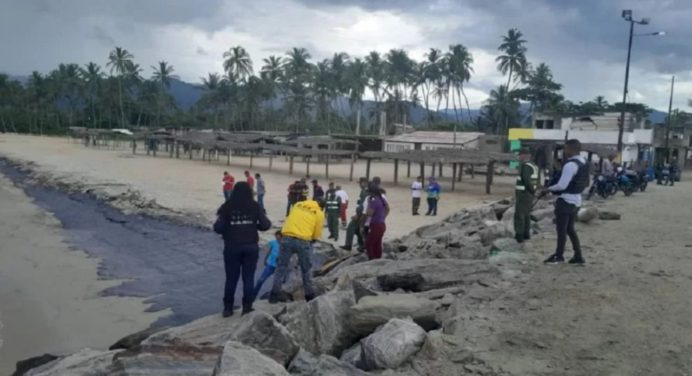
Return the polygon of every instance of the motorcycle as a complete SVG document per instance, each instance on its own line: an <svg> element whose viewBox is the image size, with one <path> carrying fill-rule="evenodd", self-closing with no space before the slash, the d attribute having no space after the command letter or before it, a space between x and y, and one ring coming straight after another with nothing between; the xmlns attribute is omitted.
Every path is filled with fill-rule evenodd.
<svg viewBox="0 0 692 376"><path fill-rule="evenodd" d="M645 172L640 172L628 171L626 175L631 181L632 185L634 191L638 191L643 192L645 191L648 185L648 180L647 176Z"/></svg>
<svg viewBox="0 0 692 376"><path fill-rule="evenodd" d="M614 194L617 189L613 181L609 179L602 175L595 175L594 178L593 183L587 195L587 199L591 199L595 193L596 194L604 199L605 199Z"/></svg>
<svg viewBox="0 0 692 376"><path fill-rule="evenodd" d="M623 174L618 176L616 182L617 182L616 187L617 190L622 190L625 196L627 197L631 196L634 191L634 188L632 180L625 174Z"/></svg>

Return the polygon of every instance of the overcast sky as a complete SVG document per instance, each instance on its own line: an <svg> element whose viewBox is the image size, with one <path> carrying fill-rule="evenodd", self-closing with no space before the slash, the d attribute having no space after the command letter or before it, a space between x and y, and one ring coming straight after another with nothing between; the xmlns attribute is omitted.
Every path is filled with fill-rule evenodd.
<svg viewBox="0 0 692 376"><path fill-rule="evenodd" d="M344 51L353 56L362 56L373 50L384 52L392 48L405 48L419 61L430 47L445 49L452 43L463 43L474 55L474 74L467 90L473 107L479 107L489 91L503 81L494 62L501 36L514 27L520 29L528 41L528 58L534 64L545 62L553 69L556 80L564 85L563 94L575 102L588 100L600 94L612 102L621 101L626 55L628 25L619 17L622 8L632 8L636 18L651 17L651 25L636 27L637 32L667 31L667 36L636 36L634 43L630 84L630 101L642 102L661 110L667 110L670 76L677 75L675 106L687 109L687 99L692 96L692 0L411 0L117 0L1 0L0 5L0 70L13 75L27 75L34 69L45 73L61 62L85 63L92 61L105 65L108 52L116 45L129 50L148 75L156 61L165 60L174 66L176 74L186 81L197 82L209 72L221 72L222 55L230 46L240 45L249 50L257 71L263 58L273 54L281 55L294 46L306 47L316 60L331 56L333 52Z"/></svg>

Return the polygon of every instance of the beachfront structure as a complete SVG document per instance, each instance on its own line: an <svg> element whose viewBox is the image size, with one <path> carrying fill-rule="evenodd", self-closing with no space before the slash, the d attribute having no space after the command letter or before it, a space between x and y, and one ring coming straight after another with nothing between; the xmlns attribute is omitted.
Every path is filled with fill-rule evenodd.
<svg viewBox="0 0 692 376"><path fill-rule="evenodd" d="M403 152L413 150L417 150L427 151L452 148L457 148L465 150L477 150L493 152L503 152L504 137L490 136L480 132L459 132L437 131L415 131L385 138L382 151L387 152Z"/></svg>
<svg viewBox="0 0 692 376"><path fill-rule="evenodd" d="M557 143L561 143L568 139L578 139L584 144L593 146L594 152L598 154L602 157L607 157L607 154L615 154L618 137L618 130L583 130L549 129L513 128L509 130L508 135L511 150L515 151L524 146L529 146L536 143L530 141L548 141ZM653 129L635 129L631 131L623 133L623 140L622 161L631 164L640 160L650 160L651 153L653 142ZM595 151L599 148L599 152Z"/></svg>
<svg viewBox="0 0 692 376"><path fill-rule="evenodd" d="M599 114L564 115L559 113L535 113L532 117L532 128L536 129L555 130L559 130L586 131L590 130L597 131L617 131L619 127L621 112L607 112ZM646 124L645 118L629 112L625 114L625 131L632 131L635 129L644 129Z"/></svg>

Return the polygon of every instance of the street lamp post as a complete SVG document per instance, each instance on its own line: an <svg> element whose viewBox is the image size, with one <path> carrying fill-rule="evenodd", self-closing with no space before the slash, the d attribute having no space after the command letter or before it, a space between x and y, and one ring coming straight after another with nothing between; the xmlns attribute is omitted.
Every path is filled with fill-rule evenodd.
<svg viewBox="0 0 692 376"><path fill-rule="evenodd" d="M630 23L629 37L627 59L623 95L622 106L619 125L617 146L618 158L620 162L622 161L623 135L625 122L626 104L628 91L628 87L630 64L632 44L634 35L634 24L648 25L651 19L645 18L638 20L633 19L631 10L622 10L622 16L624 20ZM657 33L653 33L657 35L662 35Z"/></svg>

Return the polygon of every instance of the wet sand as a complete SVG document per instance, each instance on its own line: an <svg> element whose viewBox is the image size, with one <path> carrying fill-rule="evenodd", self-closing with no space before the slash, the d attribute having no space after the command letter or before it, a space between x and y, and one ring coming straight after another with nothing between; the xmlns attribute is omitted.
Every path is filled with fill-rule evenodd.
<svg viewBox="0 0 692 376"><path fill-rule="evenodd" d="M212 223L216 209L223 199L221 177L226 169L239 180L246 169L261 173L267 185L266 205L270 219L278 223L284 218L286 207L286 191L289 184L307 173L306 164L296 159L293 176L288 174L288 162L282 158L275 158L270 172L268 158L254 158L252 169L248 158L234 156L229 167L225 159L209 162L184 158L172 159L164 152L159 152L157 157L147 156L139 147L136 155L132 155L131 149L125 145L120 150L87 148L82 144L66 138L58 138L2 134L0 138L0 155L19 160L35 162L35 169L48 173L67 182L72 181L89 184L113 194L119 194L130 188L139 192L148 199L154 199L160 205L196 218L200 218L202 223ZM513 195L513 177L496 175L492 195L485 195L485 175L476 175L474 179L465 174L462 182L457 184L455 192L451 192L451 167L447 166L444 171L445 178L441 179L443 192L437 217L411 216L409 183L411 179L406 178L406 163L399 166L400 183L393 185L393 163L373 162L371 168L371 176L380 176L387 191L387 196L392 206L392 211L387 224L386 239L404 236L421 226L433 223L464 208L486 201ZM330 180L344 187L352 199L348 215L353 213L359 190L357 183L348 181L350 165L347 161L330 164ZM327 184L324 165L311 163L311 176L320 180L325 188ZM354 179L365 175L365 164L362 160L354 168ZM419 175L419 166L411 165L411 177ZM431 174L429 165L425 174ZM424 201L421 210L426 210Z"/></svg>
<svg viewBox="0 0 692 376"><path fill-rule="evenodd" d="M137 298L111 297L99 297L100 292L121 282L99 280L97 273L100 261L68 246L59 222L49 213L40 208L8 179L0 174L0 265L0 375L7 375L14 371L15 361L47 353L59 354L72 352L85 347L106 348L122 336L144 329L167 312L143 313L149 307Z"/></svg>

